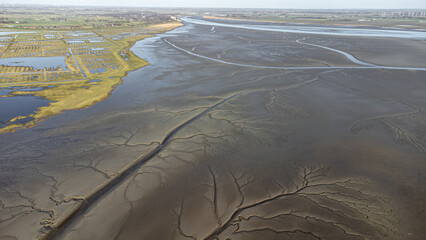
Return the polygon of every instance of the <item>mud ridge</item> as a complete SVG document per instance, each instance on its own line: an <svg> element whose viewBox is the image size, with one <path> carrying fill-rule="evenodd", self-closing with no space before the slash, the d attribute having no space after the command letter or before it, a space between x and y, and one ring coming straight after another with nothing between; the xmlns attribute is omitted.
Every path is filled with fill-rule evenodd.
<svg viewBox="0 0 426 240"><path fill-rule="evenodd" d="M170 131L156 147L146 154L144 154L130 164L113 178L112 177L109 181L102 185L88 196L80 199L81 203L80 205L76 206L74 210L60 222L50 226L49 231L40 239L45 240L56 239L62 235L67 228L77 221L79 217L83 216L105 196L126 180L141 167L163 150L177 133L185 127L205 115L210 111L224 103L240 95L256 92L256 90L248 91L236 93L220 101L179 125Z"/></svg>

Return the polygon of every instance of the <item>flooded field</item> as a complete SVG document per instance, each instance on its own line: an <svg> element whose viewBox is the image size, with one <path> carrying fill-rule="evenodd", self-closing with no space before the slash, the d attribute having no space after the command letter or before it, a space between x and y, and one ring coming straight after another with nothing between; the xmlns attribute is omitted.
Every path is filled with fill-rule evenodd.
<svg viewBox="0 0 426 240"><path fill-rule="evenodd" d="M32 70L41 70L46 69L47 71L51 71L59 69L64 70L69 70L65 61L65 57L63 56L59 56L55 57L32 57L10 58L0 58L0 65L4 67L28 67Z"/></svg>
<svg viewBox="0 0 426 240"><path fill-rule="evenodd" d="M61 96L70 96L69 102L84 95L93 96L102 91L92 91L98 86L109 95L90 107L74 111L66 111L28 128L0 135L0 179L1 187L0 236L18 239L175 239L235 240L304 239L382 239L421 240L425 238L426 208L426 113L426 44L422 32L360 29L350 30L332 26L319 28L309 25L300 28L284 24L254 23L196 18L184 18L182 27L135 42L133 47L114 54L107 49L118 33L102 33L109 42L90 42L80 38L92 36L87 31L61 35L76 42L66 45L89 79L53 87L51 91L61 91ZM128 73L111 93L111 83L119 78L103 75L131 62L136 56L147 61L148 65ZM32 83L33 91L18 90L13 96L46 96L50 100L56 99L46 90ZM123 62L112 62L113 57L120 58ZM78 71L79 67L68 66L71 71ZM70 93L82 93L73 99Z"/></svg>
<svg viewBox="0 0 426 240"><path fill-rule="evenodd" d="M8 97L14 91L37 91L42 90L41 88L37 89L31 88L32 89L24 88L17 88L13 89L9 88L0 89L0 107L1 111L0 118L0 128L3 128L10 124L24 124L30 121L34 121L34 118L27 116L33 114L40 107L44 107L50 105L48 100L33 96L31 94L27 95ZM25 116L22 118L15 118L18 116Z"/></svg>

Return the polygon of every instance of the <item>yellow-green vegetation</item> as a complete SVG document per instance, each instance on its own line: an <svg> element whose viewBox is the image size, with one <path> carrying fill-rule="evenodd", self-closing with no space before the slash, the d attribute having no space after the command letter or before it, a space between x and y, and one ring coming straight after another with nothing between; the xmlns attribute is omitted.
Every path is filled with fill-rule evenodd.
<svg viewBox="0 0 426 240"><path fill-rule="evenodd" d="M32 37L25 37L26 33L19 33L19 39L32 39L27 41L17 41L18 37L12 34L14 40L9 42L3 51L0 61L11 57L23 59L31 57L38 57L42 59L46 57L63 57L66 66L60 67L54 67L14 66L0 65L0 88L30 86L31 88L38 87L36 91L15 91L6 97L10 97L26 95L31 95L47 99L51 101L48 106L38 108L35 112L26 116L17 116L9 121L8 125L0 129L0 133L10 132L20 128L32 127L42 120L50 116L56 115L66 110L81 109L92 105L107 98L111 92L128 72L149 64L135 55L130 50L136 41L149 37L153 34L170 30L181 25L178 21L169 23L135 28L101 29L90 31L48 32L27 33ZM15 121L30 117L34 120L21 124ZM54 39L41 41L40 36L44 37L46 35L52 35Z"/></svg>
<svg viewBox="0 0 426 240"><path fill-rule="evenodd" d="M59 7L43 5L37 6L8 6L4 5L0 10L0 28L19 29L67 29L65 30L74 29L78 30L85 29L98 29L114 27L134 27L145 26L149 24L156 24L171 21L170 15L164 14L159 14L145 9L131 8L109 7L95 8L97 7Z"/></svg>

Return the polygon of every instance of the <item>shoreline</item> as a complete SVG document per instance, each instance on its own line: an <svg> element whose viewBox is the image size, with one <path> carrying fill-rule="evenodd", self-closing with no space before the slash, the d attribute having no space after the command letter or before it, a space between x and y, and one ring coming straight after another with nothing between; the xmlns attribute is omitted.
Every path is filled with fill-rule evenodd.
<svg viewBox="0 0 426 240"><path fill-rule="evenodd" d="M123 48L118 50L118 54L124 50L128 52L127 54L133 58L135 58L142 63L136 67L132 64L130 70L126 70L122 72L121 76L114 77L120 79L112 85L108 92L102 94L105 95L101 98L85 104L76 108L69 108L61 109L57 112L47 114L43 114L40 116L36 116L44 109L49 109L56 103L61 100L53 100L43 94L40 94L41 91L28 91L24 94L33 94L34 96L44 98L48 100L52 101L48 106L44 107L37 108L33 113L26 116L17 116L13 119L25 117L32 117L35 119L23 124L10 124L5 127L0 129L0 135L7 133L13 133L21 129L25 129L34 127L48 118L59 115L66 111L78 110L88 108L94 105L107 99L117 87L123 83L125 78L129 73L137 70L150 64L143 59L135 55L131 50L135 43L144 39L157 36L154 34L148 34L148 36L143 36L136 40L126 41L130 44ZM83 82L89 81L94 79L105 78L101 81L111 81L109 76L102 77L98 77L94 74L90 74L92 75L89 77L77 80L67 80L63 81L47 82L41 86L50 86L57 83L61 84L65 82L71 84L79 82ZM146 27L150 28L171 24L172 25L179 22L175 22L171 23L154 24ZM170 31L178 27L182 26L182 24L174 26L171 28L166 28L165 32ZM30 86L37 86L38 83L30 83L24 84ZM12 97L21 95L12 92ZM13 87L12 83L11 83L9 87ZM155 34L157 34L163 33L164 32L159 32ZM131 64L130 62L127 63Z"/></svg>

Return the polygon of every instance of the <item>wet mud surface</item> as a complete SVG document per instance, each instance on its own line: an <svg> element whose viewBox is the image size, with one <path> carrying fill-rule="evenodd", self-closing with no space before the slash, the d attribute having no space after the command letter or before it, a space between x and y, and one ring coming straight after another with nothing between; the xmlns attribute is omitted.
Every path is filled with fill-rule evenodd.
<svg viewBox="0 0 426 240"><path fill-rule="evenodd" d="M276 32L185 23L183 27L139 42L131 49L135 54L148 61L150 65L130 73L108 99L90 108L69 112L50 118L33 128L0 135L0 205L0 239L245 239L424 239L426 218L426 115L423 110L426 105L426 64L416 60L408 61L390 46L405 45L411 59L422 59L426 46L424 40L362 37L363 44L356 40L360 37ZM363 63L381 67L369 67Z"/></svg>

